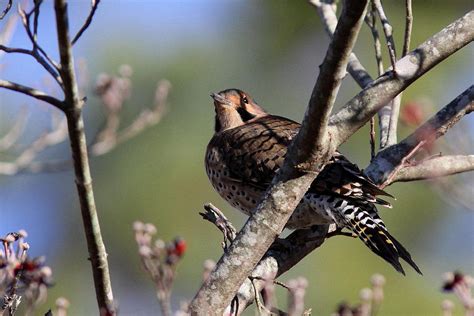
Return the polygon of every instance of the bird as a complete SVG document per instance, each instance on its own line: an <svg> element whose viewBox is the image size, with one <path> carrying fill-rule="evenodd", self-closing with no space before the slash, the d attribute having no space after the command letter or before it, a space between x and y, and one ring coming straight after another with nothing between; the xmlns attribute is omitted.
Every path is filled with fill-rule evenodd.
<svg viewBox="0 0 474 316"><path fill-rule="evenodd" d="M222 198L235 208L249 216L253 213L276 174L283 164L289 146L299 130L300 124L287 118L270 114L256 103L248 93L238 89L227 89L217 93L212 93L215 115L214 133L207 147L205 155L205 165L206 173L212 185ZM378 214L376 204L391 208L391 204L377 196L394 197L381 189L372 181L354 164L337 150L312 183L287 223L285 227L289 229L297 229L309 227L313 225L336 224L338 230L346 229L363 241L368 248L390 264L399 272L406 275L399 259L405 260L417 273L423 274L403 245L389 233L386 226Z"/></svg>

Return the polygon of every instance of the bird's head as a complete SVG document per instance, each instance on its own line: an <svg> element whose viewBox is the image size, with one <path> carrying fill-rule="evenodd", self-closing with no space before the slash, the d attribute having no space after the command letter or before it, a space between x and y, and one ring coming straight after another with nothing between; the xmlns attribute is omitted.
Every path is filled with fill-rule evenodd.
<svg viewBox="0 0 474 316"><path fill-rule="evenodd" d="M255 103L255 101L246 93L237 89L229 89L216 93L212 93L211 96L214 100L215 112L215 133L243 125L254 119L268 115L268 113Z"/></svg>

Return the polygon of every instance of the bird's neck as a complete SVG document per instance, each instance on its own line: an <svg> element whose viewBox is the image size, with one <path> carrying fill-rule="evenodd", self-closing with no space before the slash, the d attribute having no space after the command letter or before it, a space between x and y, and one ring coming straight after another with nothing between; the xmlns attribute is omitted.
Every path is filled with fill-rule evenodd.
<svg viewBox="0 0 474 316"><path fill-rule="evenodd" d="M221 108L217 108L219 109L216 109L215 124L215 132L218 132L243 125L244 123L240 114L236 111L232 109Z"/></svg>

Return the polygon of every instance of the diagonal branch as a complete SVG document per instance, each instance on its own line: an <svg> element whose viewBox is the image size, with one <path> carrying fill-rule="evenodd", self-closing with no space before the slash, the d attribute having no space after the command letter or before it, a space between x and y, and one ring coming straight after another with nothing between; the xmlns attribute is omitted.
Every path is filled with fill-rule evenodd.
<svg viewBox="0 0 474 316"><path fill-rule="evenodd" d="M64 118L49 132L45 133L38 138L19 155L14 161L10 162L4 162L0 161L0 174L9 175L16 174L22 172L26 168L31 167L32 163L37 156L39 154L48 147L50 147L62 142L67 138L67 132L66 119Z"/></svg>
<svg viewBox="0 0 474 316"><path fill-rule="evenodd" d="M331 117L329 131L337 141L339 143L343 143L356 131L361 127L385 104L394 98L416 80L439 63L474 40L474 9L449 25L416 48L406 56L397 62L397 74L395 77L392 72L388 72L378 78L370 85L347 103L343 108Z"/></svg>
<svg viewBox="0 0 474 316"><path fill-rule="evenodd" d="M0 14L0 20L2 20L8 13L12 6L13 2L13 0L8 0L8 1L4 9Z"/></svg>
<svg viewBox="0 0 474 316"><path fill-rule="evenodd" d="M325 239L328 229L328 225L320 225L309 228L296 230L284 239L280 239L276 240L268 251L252 272L250 276L254 279L253 286L249 279L246 279L239 289L236 295L239 301L239 308L236 313L239 315L255 300L255 291L260 292L265 285L264 280L275 279L284 273L289 270L301 260L315 249L322 245ZM230 315L230 310L231 306L227 306L225 315Z"/></svg>
<svg viewBox="0 0 474 316"><path fill-rule="evenodd" d="M453 155L451 156L446 156L434 157L420 162L413 165L409 165L402 168L398 171L392 179L391 183L396 182L403 182L423 180L447 176L470 171L474 171L474 155Z"/></svg>
<svg viewBox="0 0 474 316"><path fill-rule="evenodd" d="M326 130L330 112L333 106L335 97L345 73L350 54L361 26L367 1L346 1L342 14L341 20L337 27L323 63L304 118L301 129L290 147L282 168L273 181L271 188L266 193L263 200L239 233L226 254L220 259L215 269L203 285L191 303L190 310L192 314L204 315L209 313L222 314L224 308L228 305L240 286L249 275L275 239L281 232L289 218L311 183L335 150L335 144L331 140ZM219 295L215 296L216 288Z"/></svg>
<svg viewBox="0 0 474 316"><path fill-rule="evenodd" d="M100 0L91 0L91 8L88 16L84 24L77 33L72 41L72 45L74 45L79 39L87 28L88 28L92 21L94 15L100 2Z"/></svg>
<svg viewBox="0 0 474 316"><path fill-rule="evenodd" d="M39 90L13 82L0 79L0 88L4 88L10 90L19 92L48 103L56 107L61 110L64 110L64 103L61 101Z"/></svg>
<svg viewBox="0 0 474 316"><path fill-rule="evenodd" d="M403 161L407 156L412 155L414 151L421 147L434 141L443 135L464 116L468 114L474 110L474 85L467 89L437 113L414 132L399 143L380 152L366 170L366 174L376 182L385 186L394 181L397 176L396 174L403 168Z"/></svg>

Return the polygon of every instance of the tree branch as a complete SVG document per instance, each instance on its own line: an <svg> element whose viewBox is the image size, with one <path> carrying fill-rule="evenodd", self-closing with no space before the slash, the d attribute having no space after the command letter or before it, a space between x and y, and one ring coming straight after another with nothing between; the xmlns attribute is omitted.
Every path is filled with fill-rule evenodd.
<svg viewBox="0 0 474 316"><path fill-rule="evenodd" d="M63 102L39 90L13 82L0 79L0 88L4 88L10 90L19 92L37 99L48 103L54 106L63 111L65 106Z"/></svg>
<svg viewBox="0 0 474 316"><path fill-rule="evenodd" d="M372 3L376 10L379 16L384 32L389 53L392 68L396 73L396 51L395 44L393 38L393 27L391 26L385 13L382 5L380 0L373 0Z"/></svg>
<svg viewBox="0 0 474 316"><path fill-rule="evenodd" d="M457 174L474 170L474 155L455 155L451 156L446 156L434 157L420 162L413 165L409 165L402 168L396 173L391 182L391 183L398 182L405 182L429 179Z"/></svg>
<svg viewBox="0 0 474 316"><path fill-rule="evenodd" d="M13 2L13 0L8 0L7 4L6 4L5 8L0 14L0 20L2 20L8 13L12 6Z"/></svg>
<svg viewBox="0 0 474 316"><path fill-rule="evenodd" d="M336 14L332 5L324 1L318 0L310 0L309 2L315 6L324 26L327 33L332 40L332 36L333 37L338 21ZM368 72L361 63L355 54L351 52L348 63L347 70L361 88L367 87L373 80Z"/></svg>
<svg viewBox="0 0 474 316"><path fill-rule="evenodd" d="M29 146L12 162L4 162L0 161L0 174L11 175L17 174L27 168L31 167L33 161L37 156L40 153L48 147L52 146L64 141L67 137L67 130L66 121L67 120L63 119L50 131L42 135L37 139Z"/></svg>
<svg viewBox="0 0 474 316"><path fill-rule="evenodd" d="M337 144L330 141L330 137L326 130L329 114L333 106L335 97L345 73L350 54L359 31L367 1L346 1L341 20L337 27L324 61L310 100L301 129L289 149L288 154L283 165L253 216L251 216L230 247L228 253L221 258L213 272L203 285L191 303L190 310L192 314L221 314L234 296L238 288L246 279L275 239L281 232L289 218L311 183L335 150Z"/></svg>
<svg viewBox="0 0 474 316"><path fill-rule="evenodd" d="M327 225L318 225L310 228L297 230L284 239L277 239L272 245L265 255L252 272L250 276L254 278L253 285L249 279L246 279L239 289L236 295L239 301L239 308L237 312L238 315L244 311L247 306L251 305L255 298L255 292L254 285L258 293L262 290L265 285L264 279L275 279L290 269L315 249L322 245L325 239L329 226ZM231 306L229 305L226 310L225 315L230 315Z"/></svg>
<svg viewBox="0 0 474 316"><path fill-rule="evenodd" d="M80 202L83 221L89 253L89 257L92 267L97 300L101 315L116 315L113 303L113 296L108 266L106 249L101 236L99 221L96 208L89 165L86 140L84 130L84 124L82 116L82 110L83 102L79 99L78 90L74 68L74 62L72 52L72 46L70 40L67 7L66 0L55 0L56 23L58 36L58 45L60 54L61 66L61 76L64 82L65 100L66 107L65 112L67 118L69 135L74 165L77 188Z"/></svg>
<svg viewBox="0 0 474 316"><path fill-rule="evenodd" d="M470 11L462 17L452 23L423 43L403 58L397 62L397 74L396 76L390 71L381 76L351 100L339 111L335 114L331 116L329 132L336 139L338 143L343 143L356 131L361 127L385 104L394 98L416 80L439 63L454 53L474 40L474 11Z"/></svg>
<svg viewBox="0 0 474 316"><path fill-rule="evenodd" d="M40 1L35 1L35 5L33 9L28 14L23 10L19 4L18 8L18 12L21 18L22 23L29 38L33 46L32 51L34 52L35 58L43 60L39 63L44 66L43 67L50 72L48 67L52 65L59 73L60 68L58 65L46 52L37 42L37 24L35 24L34 29L34 33L32 33L30 25L30 17L32 13L35 13L35 20L39 14L39 8L42 3L42 0ZM52 75L59 84L62 88L62 84L58 76ZM47 66L45 65L49 62L48 66Z"/></svg>
<svg viewBox="0 0 474 316"><path fill-rule="evenodd" d="M77 33L72 41L72 45L74 45L82 35L84 31L88 28L92 21L94 15L100 2L100 0L91 0L91 9L87 18L84 24Z"/></svg>
<svg viewBox="0 0 474 316"><path fill-rule="evenodd" d="M404 37L404 43L402 53L402 57L408 54L410 46L412 29L413 21L412 4L412 0L405 0L406 14L405 30Z"/></svg>
<svg viewBox="0 0 474 316"><path fill-rule="evenodd" d="M408 155L412 155L413 151L427 144L431 143L444 134L465 115L468 114L474 110L474 84L447 105L414 132L399 143L380 152L364 172L376 183L383 184L385 186L392 182L398 176L396 175L404 166L402 165L403 161Z"/></svg>

